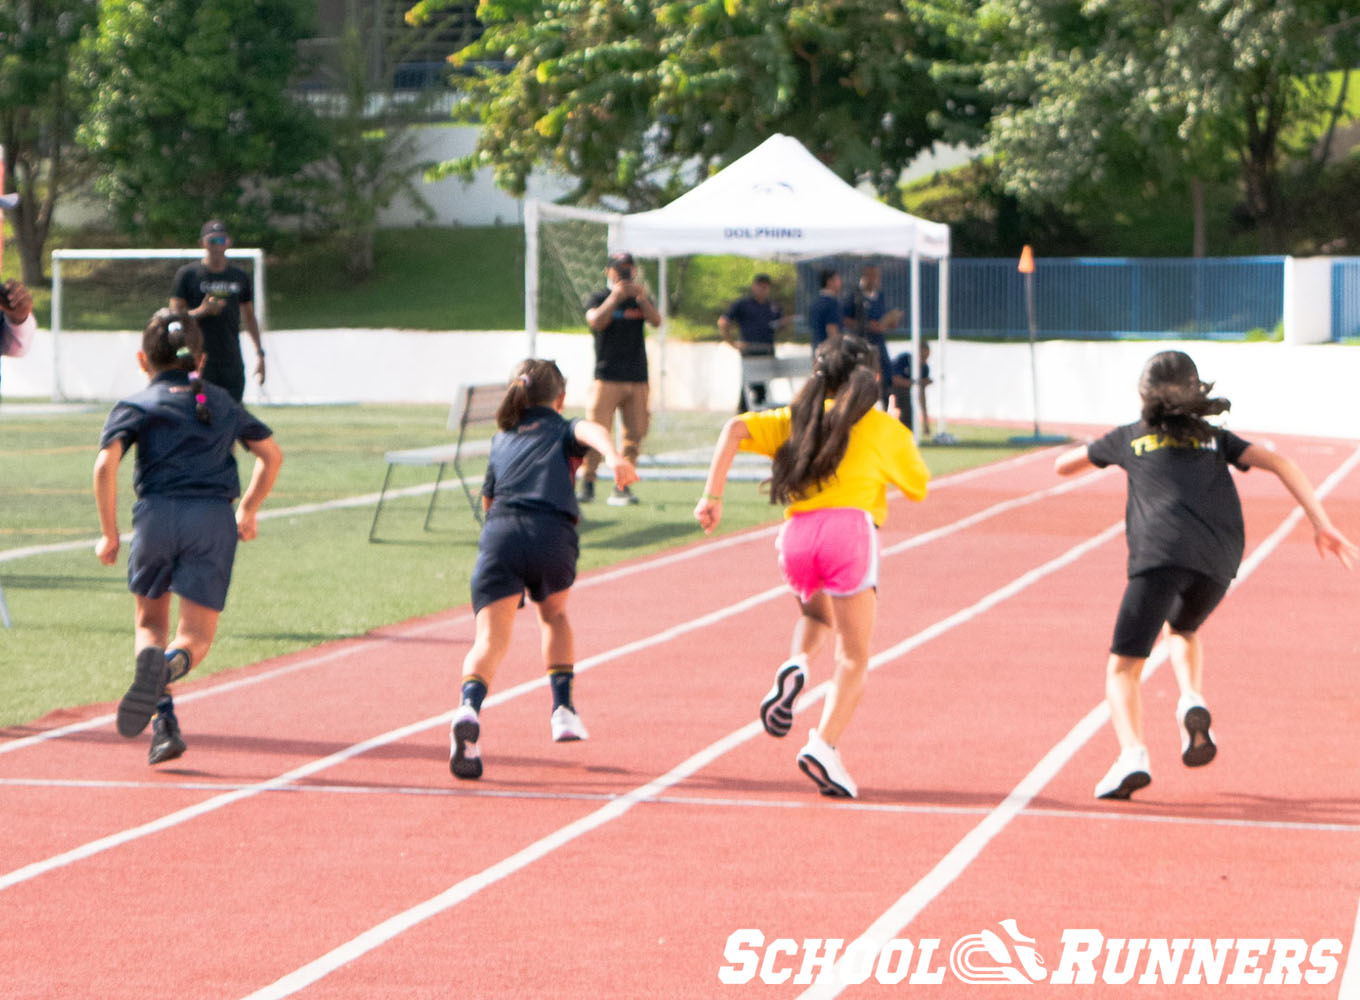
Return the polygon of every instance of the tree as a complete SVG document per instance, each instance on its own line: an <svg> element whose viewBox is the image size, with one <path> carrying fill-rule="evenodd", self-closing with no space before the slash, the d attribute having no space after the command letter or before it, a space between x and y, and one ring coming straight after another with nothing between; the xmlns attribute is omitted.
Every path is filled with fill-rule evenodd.
<svg viewBox="0 0 1360 1000"><path fill-rule="evenodd" d="M498 61L474 80L459 112L483 125L477 151L445 167L446 171L492 166L501 187L522 195L532 169L548 165L578 182L571 200L593 202L613 198L632 210L660 205L708 171L740 156L776 131L796 136L846 180L870 182L883 195L896 201L899 173L915 156L955 128L980 127L984 112L975 87L948 80L935 72L954 53L965 1L845 0L607 0L484 0L477 12L486 29L482 37L452 58L463 67ZM412 12L417 18L447 7L449 0L422 0Z"/></svg>
<svg viewBox="0 0 1360 1000"><path fill-rule="evenodd" d="M42 262L55 207L62 195L87 178L91 166L75 145L74 136L84 96L67 76L70 55L84 29L96 21L97 0L21 0L0 7L0 142L4 148L5 176L20 197L20 205L6 217L15 225L23 283L36 287L44 282Z"/></svg>
<svg viewBox="0 0 1360 1000"><path fill-rule="evenodd" d="M101 0L97 30L82 48L78 71L96 95L77 136L86 149L97 151L105 167L97 183L126 232L154 240L181 239L207 217L227 217L240 238L258 239L269 233L271 217L294 210L288 183L322 152L321 133L313 114L289 95L287 85L295 69L298 41L307 34L312 3L301 0Z"/></svg>
<svg viewBox="0 0 1360 1000"><path fill-rule="evenodd" d="M990 0L979 19L978 46L995 54L983 74L984 88L1000 108L987 129L1009 191L1029 200L1098 202L1119 191L1142 190L1149 197L1186 192L1194 221L1193 252L1206 253L1205 188L1237 180L1249 218L1260 228L1264 249L1282 250L1285 207L1280 200L1280 173L1299 150L1286 145L1311 139L1317 119L1341 108L1325 104L1325 72L1354 61L1357 20L1348 12L1349 0L1169 0L1137 5L1112 0Z"/></svg>

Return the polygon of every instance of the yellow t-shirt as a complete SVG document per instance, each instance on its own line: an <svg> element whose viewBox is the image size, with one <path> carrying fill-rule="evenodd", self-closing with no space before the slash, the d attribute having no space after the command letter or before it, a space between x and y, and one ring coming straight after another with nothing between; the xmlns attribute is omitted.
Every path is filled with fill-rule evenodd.
<svg viewBox="0 0 1360 1000"><path fill-rule="evenodd" d="M910 499L920 501L925 497L930 476L909 429L898 420L878 409L871 409L851 429L846 451L833 478L824 482L820 490L790 505L785 512L786 517L809 510L837 507L857 508L870 513L876 525L883 526L887 512L886 485L891 482ZM790 407L783 407L764 411L744 413L740 417L752 437L740 442L740 449L772 457L791 433L792 420Z"/></svg>

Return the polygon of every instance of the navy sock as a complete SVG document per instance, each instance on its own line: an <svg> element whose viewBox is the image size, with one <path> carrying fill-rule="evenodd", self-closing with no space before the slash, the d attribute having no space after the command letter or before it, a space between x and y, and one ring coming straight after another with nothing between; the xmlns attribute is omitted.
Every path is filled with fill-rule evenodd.
<svg viewBox="0 0 1360 1000"><path fill-rule="evenodd" d="M165 657L169 669L167 684L181 679L190 671L192 665L190 657L186 650L179 648L173 648L166 651Z"/></svg>
<svg viewBox="0 0 1360 1000"><path fill-rule="evenodd" d="M468 675L463 681L461 692L463 704L470 704L479 714L488 689L487 684L481 678L475 675Z"/></svg>
<svg viewBox="0 0 1360 1000"><path fill-rule="evenodd" d="M164 714L173 712L173 700L171 695L167 692L159 700L156 705L156 710L157 714Z"/></svg>
<svg viewBox="0 0 1360 1000"><path fill-rule="evenodd" d="M572 688L574 677L574 665L570 664L550 666L548 671L554 709L564 706L573 709L572 696Z"/></svg>

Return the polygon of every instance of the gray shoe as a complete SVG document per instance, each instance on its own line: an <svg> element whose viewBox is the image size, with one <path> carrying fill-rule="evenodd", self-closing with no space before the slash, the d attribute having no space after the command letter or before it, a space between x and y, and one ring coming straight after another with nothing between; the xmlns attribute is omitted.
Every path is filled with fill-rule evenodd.
<svg viewBox="0 0 1360 1000"><path fill-rule="evenodd" d="M118 733L125 738L135 737L143 731L155 712L157 704L164 694L168 676L168 668L162 647L150 646L137 653L134 681L119 703L116 724Z"/></svg>

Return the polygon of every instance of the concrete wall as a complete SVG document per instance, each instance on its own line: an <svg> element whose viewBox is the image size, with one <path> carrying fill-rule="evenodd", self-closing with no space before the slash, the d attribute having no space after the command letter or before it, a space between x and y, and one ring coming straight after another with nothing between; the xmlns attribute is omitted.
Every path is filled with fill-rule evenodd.
<svg viewBox="0 0 1360 1000"><path fill-rule="evenodd" d="M1234 402L1230 424L1237 429L1360 438L1360 407L1353 390L1360 382L1360 348L1329 344L1182 342L1051 342L1036 346L1040 424L1077 423L1111 425L1134 419L1138 409L1136 381L1143 364L1156 350L1185 349L1196 361L1203 377ZM519 331L436 333L396 330L316 330L266 333L270 377L264 394L252 384L246 402L450 402L456 383L501 381L526 351L526 336ZM138 389L145 381L135 361L138 334L63 334L59 386L55 378L53 337L41 331L28 357L3 359L3 398L63 398L109 401ZM931 364L938 380L927 394L932 415L955 419L1033 422L1029 345L952 342L933 346ZM736 353L725 345L669 342L663 355L655 335L650 342L654 401L670 409L733 410L738 393L740 368ZM540 334L536 354L556 359L568 378L568 404L581 406L593 369L593 342L585 335ZM255 362L248 340L242 346L249 370ZM781 354L797 354L807 347L782 344ZM788 396L789 386L775 386L777 398Z"/></svg>

